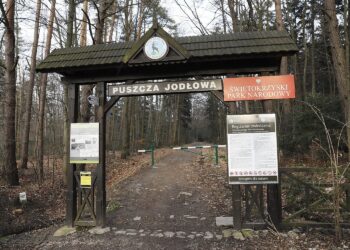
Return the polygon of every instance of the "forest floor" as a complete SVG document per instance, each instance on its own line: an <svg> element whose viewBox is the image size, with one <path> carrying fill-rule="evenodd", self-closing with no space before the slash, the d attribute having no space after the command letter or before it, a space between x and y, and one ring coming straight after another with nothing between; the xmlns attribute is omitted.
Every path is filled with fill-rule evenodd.
<svg viewBox="0 0 350 250"><path fill-rule="evenodd" d="M232 238L232 231L216 226L215 219L219 216L230 216L232 212L231 188L227 183L227 175L226 164L221 156L219 167L214 166L212 149L203 149L203 155L199 155L200 149L193 153L168 149L157 150L156 157L156 168L151 168L148 154L136 155L125 161L121 161L118 155L108 154L107 189L108 204L107 211L107 226L102 234L88 228L79 228L73 233L66 236L58 237L53 236L54 232L63 225L64 207L63 187L58 188L59 181L44 192L40 192L41 188L31 190L27 189L29 201L26 207L20 208L12 205L13 195L24 189L17 188L6 192L4 188L0 192L4 198L7 193L7 200L1 200L0 229L4 236L6 231L3 227L7 225L7 235L0 238L0 249L124 249L128 250L137 249L297 249L336 249L333 243L333 234L327 230L312 230L306 231L299 229L291 231L279 232L271 230L252 231L249 236L238 239ZM338 249L350 248L350 236L349 231L345 231L344 240ZM15 223L28 224L16 231L11 225ZM8 223L4 224L3 219L9 216ZM22 212L16 212L15 209L22 209ZM34 229L42 226L47 225L40 229ZM53 183L48 181L48 186ZM35 196L32 192L37 192Z"/></svg>

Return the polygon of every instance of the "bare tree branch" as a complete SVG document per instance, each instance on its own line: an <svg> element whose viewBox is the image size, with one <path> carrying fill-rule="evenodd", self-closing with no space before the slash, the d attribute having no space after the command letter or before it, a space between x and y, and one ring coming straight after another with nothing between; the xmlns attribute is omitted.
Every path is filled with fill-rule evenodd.
<svg viewBox="0 0 350 250"><path fill-rule="evenodd" d="M88 14L82 9L83 14L84 14L87 19L87 21L89 29L90 36L93 42L94 45L96 42L94 38L93 32L92 29L93 24L92 24Z"/></svg>
<svg viewBox="0 0 350 250"><path fill-rule="evenodd" d="M187 7L190 11L193 17L190 16L183 7L178 1L179 0L175 0L175 2L182 11L187 17L190 22L197 28L202 35L208 35L209 33L202 23L199 17L197 12L196 11L194 12L191 7L190 7L186 1L186 0L184 1Z"/></svg>
<svg viewBox="0 0 350 250"><path fill-rule="evenodd" d="M8 21L6 12L4 8L3 2L4 1L0 0L0 9L2 16L2 18L1 23L2 21L5 25L8 30L10 27L9 21Z"/></svg>

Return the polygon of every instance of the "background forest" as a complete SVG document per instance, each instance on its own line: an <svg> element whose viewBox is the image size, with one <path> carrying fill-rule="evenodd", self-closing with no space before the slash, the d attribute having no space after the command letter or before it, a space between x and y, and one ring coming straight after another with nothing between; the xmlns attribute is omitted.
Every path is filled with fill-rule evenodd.
<svg viewBox="0 0 350 250"><path fill-rule="evenodd" d="M281 74L292 73L296 76L297 99L290 102L274 101L273 106L278 118L279 130L278 136L281 154L301 160L306 155L321 157L319 147L327 143L322 124L305 102L321 109L332 138L338 138L348 118L349 100L349 19L348 0L304 0L300 1L262 0L177 0L171 1L149 0L36 0L0 0L0 127L0 156L1 182L10 185L19 184L18 171L34 165L38 180L43 180L45 174L43 166L46 158L67 159L67 148L64 144L67 129L66 88L61 84L59 75L35 74L36 65L55 48L75 47L101 43L111 43L137 40L151 27L154 15L165 30L174 36L220 34L224 33L286 29L299 47L299 54L282 60ZM146 148L153 144L157 147L180 145L195 141L226 144L226 115L229 108L209 93L123 98L107 115L107 150L120 150L122 159L139 149ZM80 122L94 121L93 107L86 98L94 93L94 86L83 86L82 91ZM234 113L259 113L263 110L261 101L249 102L236 102ZM339 148L347 152L347 136L350 132L345 128ZM172 15L174 8L178 11L178 15Z"/></svg>

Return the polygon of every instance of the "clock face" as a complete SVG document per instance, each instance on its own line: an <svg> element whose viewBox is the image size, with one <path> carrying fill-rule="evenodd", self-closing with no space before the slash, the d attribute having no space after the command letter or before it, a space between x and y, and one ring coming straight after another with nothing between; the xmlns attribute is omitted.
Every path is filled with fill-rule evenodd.
<svg viewBox="0 0 350 250"><path fill-rule="evenodd" d="M168 49L168 45L164 39L160 37L151 37L146 43L144 47L144 52L147 57L152 60L158 60L162 58L167 55Z"/></svg>

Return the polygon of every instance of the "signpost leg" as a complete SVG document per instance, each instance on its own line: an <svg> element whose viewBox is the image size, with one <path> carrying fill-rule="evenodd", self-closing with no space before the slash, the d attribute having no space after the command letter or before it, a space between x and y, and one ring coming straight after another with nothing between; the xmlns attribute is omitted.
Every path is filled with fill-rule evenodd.
<svg viewBox="0 0 350 250"><path fill-rule="evenodd" d="M67 190L66 213L66 222L67 226L74 227L74 223L77 213L77 190L76 186L77 184L74 175L76 168L76 164L68 164L67 175ZM71 122L72 123L77 122L78 115L79 101L79 85L75 85L67 83L64 83L68 85L68 102L69 108L68 106L69 118L69 126ZM68 146L70 141L70 136L68 136Z"/></svg>
<svg viewBox="0 0 350 250"><path fill-rule="evenodd" d="M281 194L280 185L278 184L269 184L271 185L267 185L267 211L272 221L278 229L282 222L282 209Z"/></svg>
<svg viewBox="0 0 350 250"><path fill-rule="evenodd" d="M99 163L97 167L97 187L96 208L97 226L104 227L106 218L106 192L105 169L105 159L106 137L106 118L104 110L106 99L106 85L102 82L98 82L96 89L96 93L99 99L99 105L97 111L97 115L99 123Z"/></svg>
<svg viewBox="0 0 350 250"><path fill-rule="evenodd" d="M238 185L232 185L232 189L233 215L233 225L234 229L239 230L243 229L242 228L241 209L241 197L240 186Z"/></svg>

